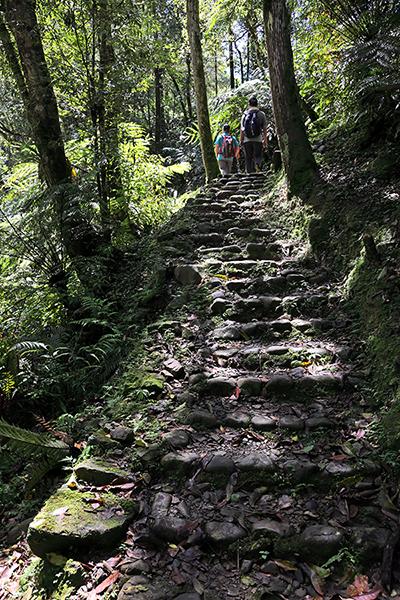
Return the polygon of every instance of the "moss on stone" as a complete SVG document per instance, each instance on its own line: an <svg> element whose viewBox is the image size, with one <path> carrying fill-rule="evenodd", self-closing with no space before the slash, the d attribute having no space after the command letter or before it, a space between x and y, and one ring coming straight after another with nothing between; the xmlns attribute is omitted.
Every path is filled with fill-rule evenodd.
<svg viewBox="0 0 400 600"><path fill-rule="evenodd" d="M105 493L100 496L92 492L82 492L63 486L54 494L49 499L30 525L28 532L28 542L33 552L39 556L44 557L51 552L74 556L92 544L101 544L102 547L111 546L119 541L130 520L137 511L137 503L132 500L122 500L113 494Z"/></svg>

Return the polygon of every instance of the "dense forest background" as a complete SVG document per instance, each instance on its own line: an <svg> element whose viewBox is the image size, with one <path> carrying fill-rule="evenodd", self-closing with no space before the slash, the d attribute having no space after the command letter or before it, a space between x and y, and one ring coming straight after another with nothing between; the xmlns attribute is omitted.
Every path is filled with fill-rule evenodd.
<svg viewBox="0 0 400 600"><path fill-rule="evenodd" d="M196 58L191 50L192 25L185 17L198 9L211 139L226 121L238 135L240 119L250 95L256 94L269 122L268 163L279 187L285 185L275 159L282 141L275 125L270 76L274 48L268 45L268 17L274 9L274 1L200 0L200 7L193 1L169 0L138 2L131 0L1 0L0 7L0 415L4 444L0 459L0 517L16 518L15 498L21 499L20 516L28 515L41 499L41 491L31 492L57 462L80 451L82 433L79 414L97 412L99 399L110 394L109 379L119 373L146 321L160 306L159 288L166 276L158 264L155 236L205 181L203 132L199 113ZM389 183L397 177L400 128L400 6L398 0L289 0L291 43L300 112L319 169L318 179L295 190L290 197L307 216L312 209L318 212L309 229L314 250L345 274L357 267L363 237L373 256L379 242L398 242L397 202ZM381 278L387 282L385 297L393 310L396 305L396 260L393 256ZM394 349L390 367L391 410L397 410L397 355ZM352 202L353 197L373 198L372 211ZM18 435L10 425L20 426L21 441L10 449L8 439ZM135 375L138 393L147 393L142 380ZM296 235L306 235L304 225L293 224ZM384 386L378 376L376 392L384 396ZM48 448L42 438L45 432L52 437ZM289 221L298 210L289 204ZM320 216L324 213L329 225L322 227ZM382 349L373 338L373 352Z"/></svg>

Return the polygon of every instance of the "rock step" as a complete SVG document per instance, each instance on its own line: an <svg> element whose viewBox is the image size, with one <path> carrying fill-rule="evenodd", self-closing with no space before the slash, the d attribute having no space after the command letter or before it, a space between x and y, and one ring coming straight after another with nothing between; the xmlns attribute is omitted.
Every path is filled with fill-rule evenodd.
<svg viewBox="0 0 400 600"><path fill-rule="evenodd" d="M376 476L380 471L380 467L375 463L367 459L351 460L346 462L326 461L322 463L304 458L289 458L284 452L282 457L277 451L254 451L248 450L244 453L233 449L228 450L223 453L201 453L203 446L197 452L191 449L169 452L161 458L160 469L161 478L171 479L175 482L193 476L200 482L205 482L218 487L224 486L230 481L235 489L241 489L251 490L262 486L274 492L296 485L305 484L324 489L335 488L344 481L354 478L368 476Z"/></svg>
<svg viewBox="0 0 400 600"><path fill-rule="evenodd" d="M310 314L321 317L332 313L333 306L332 305L333 299L328 298L325 294L308 294L293 296L254 296L236 300L227 299L221 292L212 294L214 299L210 307L211 314L223 316L228 313L230 320L234 320L241 323L249 322L254 319L260 320L264 318L278 317L284 314L289 315L293 317L306 316ZM237 246L228 246L226 252L228 254L236 251Z"/></svg>
<svg viewBox="0 0 400 600"><path fill-rule="evenodd" d="M369 526L356 522L341 528L328 525L323 516L319 523L312 522L299 525L298 520L283 517L267 518L262 514L265 510L268 496L260 494L252 511L243 512L233 504L227 503L224 509L215 510L209 519L190 513L187 501L166 492L158 492L153 498L148 526L147 543L152 543L159 548L161 544L173 543L186 545L199 544L217 550L225 549L249 558L258 558L259 551L267 551L273 559L294 559L320 565L339 552L340 548L345 546L356 547L361 550L361 560L365 563L371 563L382 555L391 533L390 528ZM222 491L220 498L222 501L225 495Z"/></svg>
<svg viewBox="0 0 400 600"><path fill-rule="evenodd" d="M201 431L213 429L220 427L237 429L242 428L246 429L250 428L256 431L269 431L273 432L286 431L313 431L317 429L332 429L342 423L337 417L333 419L316 412L311 416L304 414L300 417L292 413L288 413L281 415L277 414L276 407L268 412L264 412L241 404L238 409L221 415L221 407L215 406L215 413L200 408L191 410L185 418L185 423L195 429ZM185 429L177 429L164 437L171 447L187 447L190 442L190 436Z"/></svg>
<svg viewBox="0 0 400 600"><path fill-rule="evenodd" d="M335 327L338 330L341 326L341 322L318 318L306 320L302 319L293 319L291 320L283 318L269 321L254 321L249 323L227 322L227 324L217 328L211 333L211 339L218 340L240 341L254 339L267 339L272 341L279 336L281 337L295 334L310 335L321 332L325 332L330 330Z"/></svg>
<svg viewBox="0 0 400 600"><path fill-rule="evenodd" d="M318 346L304 346L286 345L282 344L280 345L249 345L246 347L238 348L234 346L222 347L218 346L216 350L213 351L213 355L219 366L228 367L231 365L236 368L243 367L249 370L260 370L272 365L284 368L308 367L313 364L327 364L339 359L343 356L348 356L352 349L346 347L339 347L335 350L330 349Z"/></svg>

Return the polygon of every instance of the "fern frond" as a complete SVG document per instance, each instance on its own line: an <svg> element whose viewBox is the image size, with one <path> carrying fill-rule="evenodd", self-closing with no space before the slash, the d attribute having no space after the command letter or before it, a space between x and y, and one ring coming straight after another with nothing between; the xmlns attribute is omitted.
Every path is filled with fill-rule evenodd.
<svg viewBox="0 0 400 600"><path fill-rule="evenodd" d="M44 449L57 449L68 453L69 447L63 441L51 438L49 435L38 433L12 425L0 418L0 436L10 440L15 444L27 446L38 447Z"/></svg>

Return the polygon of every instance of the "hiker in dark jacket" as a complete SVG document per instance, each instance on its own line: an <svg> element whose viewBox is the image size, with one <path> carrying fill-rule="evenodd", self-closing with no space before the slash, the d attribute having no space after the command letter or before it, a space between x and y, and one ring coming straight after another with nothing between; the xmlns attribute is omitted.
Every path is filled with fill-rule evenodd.
<svg viewBox="0 0 400 600"><path fill-rule="evenodd" d="M256 97L252 96L249 100L249 105L242 117L241 124L240 142L244 149L245 155L246 173L260 172L263 156L263 151L267 146L267 121L265 113L258 108L258 102Z"/></svg>
<svg viewBox="0 0 400 600"><path fill-rule="evenodd" d="M218 135L215 141L214 146L219 168L222 175L226 176L230 174L232 169L233 159L234 157L238 158L240 150L238 141L235 136L231 135L229 124L224 124L222 133Z"/></svg>

